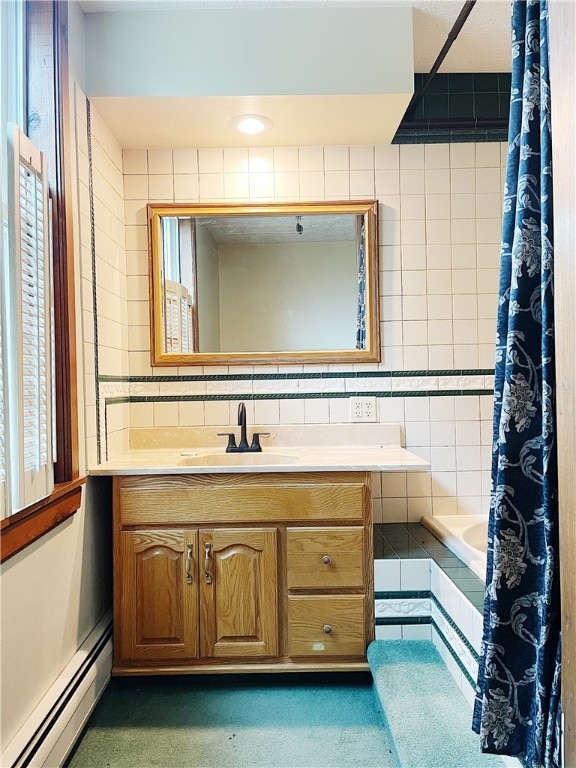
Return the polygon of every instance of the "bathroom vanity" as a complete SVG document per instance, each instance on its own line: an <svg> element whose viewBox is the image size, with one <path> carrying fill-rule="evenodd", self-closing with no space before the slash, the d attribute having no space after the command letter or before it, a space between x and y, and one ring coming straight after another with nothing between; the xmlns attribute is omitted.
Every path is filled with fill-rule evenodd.
<svg viewBox="0 0 576 768"><path fill-rule="evenodd" d="M401 447L398 425L321 426L267 427L269 445L259 453L225 453L221 437L208 428L131 430L132 450L90 470L93 475L113 475L114 540L114 675L221 672L355 670L367 669L366 649L374 634L371 472L427 469L428 463ZM365 443L351 445L352 434Z"/></svg>
<svg viewBox="0 0 576 768"><path fill-rule="evenodd" d="M369 473L361 472L257 473L188 474L119 476L114 478L114 601L115 651L114 668L115 674L310 669L364 669L366 645L373 639L372 527Z"/></svg>

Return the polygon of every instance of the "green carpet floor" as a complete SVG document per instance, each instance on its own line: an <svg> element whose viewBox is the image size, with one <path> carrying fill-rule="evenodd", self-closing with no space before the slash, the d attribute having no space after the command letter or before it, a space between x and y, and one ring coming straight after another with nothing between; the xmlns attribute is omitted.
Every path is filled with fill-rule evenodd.
<svg viewBox="0 0 576 768"><path fill-rule="evenodd" d="M73 753L66 764L67 768L327 768L396 767L382 723L369 674L299 675L274 675L197 676L146 678L114 678L102 697Z"/></svg>

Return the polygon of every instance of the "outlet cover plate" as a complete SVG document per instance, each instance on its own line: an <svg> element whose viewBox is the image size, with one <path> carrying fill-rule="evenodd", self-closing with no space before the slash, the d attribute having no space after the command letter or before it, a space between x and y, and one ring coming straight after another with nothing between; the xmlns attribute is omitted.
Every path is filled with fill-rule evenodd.
<svg viewBox="0 0 576 768"><path fill-rule="evenodd" d="M364 396L362 397L353 397L350 401L350 417L352 422L363 422L365 423L377 421L376 408L376 397L370 396Z"/></svg>

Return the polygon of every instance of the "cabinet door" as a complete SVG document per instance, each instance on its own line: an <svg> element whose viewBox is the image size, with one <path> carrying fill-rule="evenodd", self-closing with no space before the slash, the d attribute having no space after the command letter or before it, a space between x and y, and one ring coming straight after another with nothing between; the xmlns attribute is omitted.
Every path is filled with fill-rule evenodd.
<svg viewBox="0 0 576 768"><path fill-rule="evenodd" d="M123 660L180 660L198 657L198 583L197 530L172 530L167 531L142 531L121 533L121 572L117 587L117 597L120 603L120 651Z"/></svg>
<svg viewBox="0 0 576 768"><path fill-rule="evenodd" d="M277 577L277 529L273 528L200 530L200 587L201 613L201 655L206 658L255 657L278 656Z"/></svg>

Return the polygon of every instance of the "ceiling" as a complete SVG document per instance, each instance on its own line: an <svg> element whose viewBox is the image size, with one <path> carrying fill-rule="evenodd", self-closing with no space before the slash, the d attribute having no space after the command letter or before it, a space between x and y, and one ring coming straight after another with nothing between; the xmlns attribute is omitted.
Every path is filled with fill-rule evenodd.
<svg viewBox="0 0 576 768"><path fill-rule="evenodd" d="M259 146L272 143L276 146L330 144L358 144L387 142L392 138L405 108L404 102L392 105L390 94L365 96L333 95L298 97L203 97L188 98L166 97L141 97L121 98L89 94L94 105L123 147L148 148L203 146ZM414 72L429 72L464 4L464 0L315 0L79 0L85 13L217 9L221 10L246 8L339 7L349 8L398 6L413 7ZM440 68L439 72L510 72L510 0L478 0ZM248 137L233 131L228 123L230 115L254 112L266 115L274 121L273 136ZM385 121L395 121L381 138ZM396 100L406 97L395 95Z"/></svg>
<svg viewBox="0 0 576 768"><path fill-rule="evenodd" d="M217 244L271 244L289 242L350 242L356 244L357 230L357 216L353 214L325 214L303 215L288 214L281 216L224 216L212 217L208 216L196 217L196 226L207 230ZM296 229L299 223L302 229Z"/></svg>

